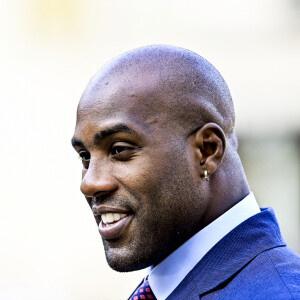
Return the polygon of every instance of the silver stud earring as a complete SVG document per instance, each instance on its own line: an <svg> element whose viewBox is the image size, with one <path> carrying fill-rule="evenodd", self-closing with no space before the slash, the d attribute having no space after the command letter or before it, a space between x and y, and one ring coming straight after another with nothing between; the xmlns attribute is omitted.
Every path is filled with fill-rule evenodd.
<svg viewBox="0 0 300 300"><path fill-rule="evenodd" d="M206 181L209 181L209 177L207 169L204 169L204 176Z"/></svg>

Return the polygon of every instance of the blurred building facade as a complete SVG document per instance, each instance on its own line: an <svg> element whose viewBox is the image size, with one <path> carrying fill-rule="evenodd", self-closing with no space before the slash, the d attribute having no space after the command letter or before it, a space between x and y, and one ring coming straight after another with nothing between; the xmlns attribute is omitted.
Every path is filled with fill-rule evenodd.
<svg viewBox="0 0 300 300"><path fill-rule="evenodd" d="M89 79L104 62L125 51L148 44L172 44L193 50L212 62L224 77L232 93L236 111L236 131L239 137L239 150L251 188L261 206L273 206L279 221L284 237L292 248L300 253L299 133L300 129L300 0L225 0L168 0L164 1L118 0L14 0L10 1L0 0L0 32L1 36L0 59L2 68L1 83L0 136L4 146L0 148L2 160L0 225L0 237L4 245L0 247L0 300L29 300L61 299L68 300L125 299L140 281L143 271L127 274L120 274L113 271L106 265L101 241L91 213L79 191L81 167L70 145L75 123L76 105Z"/></svg>

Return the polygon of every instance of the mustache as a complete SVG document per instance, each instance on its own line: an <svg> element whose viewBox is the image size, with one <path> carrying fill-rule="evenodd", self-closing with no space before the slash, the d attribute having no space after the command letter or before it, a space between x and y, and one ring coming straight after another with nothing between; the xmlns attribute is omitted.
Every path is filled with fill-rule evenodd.
<svg viewBox="0 0 300 300"><path fill-rule="evenodd" d="M111 197L104 199L98 199L94 196L90 201L90 206L94 215L96 216L100 215L99 211L102 207L107 206L112 207L121 208L128 211L134 211L135 209L134 210L135 205L128 199L124 197L116 196L115 197Z"/></svg>

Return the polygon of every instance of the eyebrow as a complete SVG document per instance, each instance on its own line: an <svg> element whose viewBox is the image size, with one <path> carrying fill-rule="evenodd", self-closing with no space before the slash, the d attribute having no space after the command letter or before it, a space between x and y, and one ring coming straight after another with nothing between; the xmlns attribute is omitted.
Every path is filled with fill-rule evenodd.
<svg viewBox="0 0 300 300"><path fill-rule="evenodd" d="M134 135L139 136L139 133L134 130L133 129L128 127L126 124L121 123L115 125L110 128L100 131L94 135L94 144L96 145L100 143L103 139L116 133L122 132L134 134Z"/></svg>
<svg viewBox="0 0 300 300"><path fill-rule="evenodd" d="M115 125L110 128L102 130L96 133L94 137L94 144L96 145L100 143L101 143L101 141L107 137L119 132L121 132L130 133L140 137L140 134L136 131L131 128L130 128L125 124L121 123ZM86 148L83 142L74 137L71 140L72 146L75 147L79 147Z"/></svg>
<svg viewBox="0 0 300 300"><path fill-rule="evenodd" d="M82 142L74 137L71 139L71 143L73 147L77 147L75 146L79 147L86 148L83 143L84 142Z"/></svg>

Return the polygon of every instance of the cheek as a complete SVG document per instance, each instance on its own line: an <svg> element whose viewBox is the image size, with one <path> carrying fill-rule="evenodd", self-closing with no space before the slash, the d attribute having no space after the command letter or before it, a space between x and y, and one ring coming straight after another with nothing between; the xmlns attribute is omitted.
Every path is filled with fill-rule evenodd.
<svg viewBox="0 0 300 300"><path fill-rule="evenodd" d="M114 166L114 171L120 184L120 192L130 197L132 207L138 217L138 221L146 220L152 224L157 221L157 217L165 210L169 200L168 194L172 193L168 186L171 183L170 178L166 178L170 172L167 168L162 166L161 161L157 162L156 160L137 157L136 160L121 164L118 166Z"/></svg>
<svg viewBox="0 0 300 300"><path fill-rule="evenodd" d="M147 192L151 191L155 185L157 181L157 177L160 171L155 161L147 159L140 157L135 157L132 161L119 163L113 167L113 172L120 183L128 189L134 191L132 190Z"/></svg>
<svg viewBox="0 0 300 300"><path fill-rule="evenodd" d="M194 178L190 171L187 163L178 157L178 160L175 159L172 165L165 168L163 174L162 172L159 179L159 190L156 191L159 196L157 205L161 208L160 212L166 220L180 231L190 231L190 228L197 227L203 215L206 205L206 200L204 194L200 187L195 184Z"/></svg>
<svg viewBox="0 0 300 300"><path fill-rule="evenodd" d="M199 210L199 200L194 197L198 197L189 167L186 155L183 151L174 151L173 153L161 152L157 155L149 153L143 153L143 155L135 157L132 161L115 165L113 171L119 182L137 201L136 205L137 211L145 217L150 217L155 215L156 219L163 219L169 223L173 218L175 222L182 224L181 216L187 211L187 215L196 214Z"/></svg>

